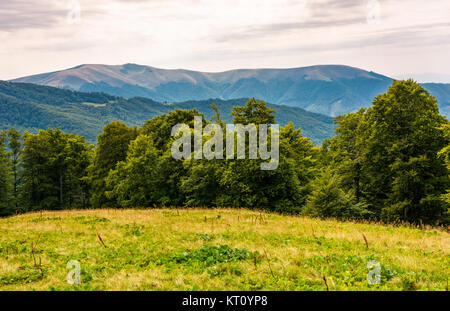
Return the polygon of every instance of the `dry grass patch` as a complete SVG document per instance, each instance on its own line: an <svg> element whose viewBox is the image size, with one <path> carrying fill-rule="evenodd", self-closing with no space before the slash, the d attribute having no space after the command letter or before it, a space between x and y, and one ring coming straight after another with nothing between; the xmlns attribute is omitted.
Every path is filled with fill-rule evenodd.
<svg viewBox="0 0 450 311"><path fill-rule="evenodd" d="M450 234L444 231L390 226L377 224L342 222L257 212L240 209L135 209L131 210L103 209L32 213L0 220L0 290L325 290L327 285L330 290L445 290L450 266ZM81 285L69 285L65 277L69 271L66 266L69 260L77 260L81 266ZM372 260L379 262L381 269L381 284L367 283L367 263Z"/></svg>

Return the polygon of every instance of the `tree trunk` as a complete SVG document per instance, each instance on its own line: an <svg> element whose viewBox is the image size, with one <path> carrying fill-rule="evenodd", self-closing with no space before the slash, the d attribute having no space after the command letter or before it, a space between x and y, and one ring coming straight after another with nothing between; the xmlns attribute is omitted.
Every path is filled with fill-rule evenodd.
<svg viewBox="0 0 450 311"><path fill-rule="evenodd" d="M18 185L17 178L17 167L18 166L14 165L14 196L16 211L18 207L18 202L17 197L18 193L17 192L17 183Z"/></svg>
<svg viewBox="0 0 450 311"><path fill-rule="evenodd" d="M60 181L60 203L62 207L63 204L63 174L61 169L60 171L60 175L59 173Z"/></svg>
<svg viewBox="0 0 450 311"><path fill-rule="evenodd" d="M360 173L361 175L360 168L361 166L358 162L356 165L356 175L354 179L354 181L355 197L357 204L360 200L360 194L361 196L360 189Z"/></svg>

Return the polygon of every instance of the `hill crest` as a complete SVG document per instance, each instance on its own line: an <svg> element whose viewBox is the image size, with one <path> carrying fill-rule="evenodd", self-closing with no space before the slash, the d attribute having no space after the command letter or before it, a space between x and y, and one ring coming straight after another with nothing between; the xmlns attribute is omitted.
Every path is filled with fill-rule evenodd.
<svg viewBox="0 0 450 311"><path fill-rule="evenodd" d="M224 100L255 97L277 105L293 106L332 117L356 111L363 107L368 107L375 96L385 92L392 83L392 78L370 71L343 65L320 65L304 67L288 68L237 69L219 72L205 72L182 69L165 69L129 63L122 65L84 64L69 69L29 76L11 80L11 82L22 82L50 86L84 92L102 92L127 98L144 97L160 102L179 102L191 100L206 100L212 98L218 98ZM437 98L442 113L448 116L450 112L450 84L422 84Z"/></svg>

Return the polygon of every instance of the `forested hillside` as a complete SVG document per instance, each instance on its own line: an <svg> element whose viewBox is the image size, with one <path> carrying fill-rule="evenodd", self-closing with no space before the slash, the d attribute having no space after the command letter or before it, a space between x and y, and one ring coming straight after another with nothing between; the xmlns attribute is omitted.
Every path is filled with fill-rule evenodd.
<svg viewBox="0 0 450 311"><path fill-rule="evenodd" d="M324 218L371 220L448 226L450 222L449 206L450 124L439 112L436 100L419 84L410 80L394 82L387 92L376 96L371 107L337 118L336 136L317 146L290 122L279 129L279 157L275 170L261 170L261 163L268 161L260 154L254 158L226 158L222 150L216 151L218 143L230 133L235 144L239 135L225 128L222 116L214 104L210 108L216 113L210 118L203 116L199 126L205 130L208 125L222 127L225 134L211 146L215 151L213 159L191 159L191 148L183 161L173 157L174 125L184 123L189 134L194 130L194 116L202 116L198 110L176 109L149 119L141 127L129 126L119 121L108 123L98 137L98 143L95 147L76 134L66 133L58 129L41 130L36 134L26 132L22 135L13 129L3 132L0 141L0 210L3 215L26 211L83 208L147 208L172 206L248 208L283 213L303 214ZM262 101L251 99L243 106L233 106L231 115L233 124L274 124L277 113ZM213 142L211 133L203 137L204 144ZM125 102L138 105L142 103L139 98ZM86 105L93 109L97 103ZM245 147L245 154L249 153L249 147ZM275 139L270 133L269 140Z"/></svg>
<svg viewBox="0 0 450 311"><path fill-rule="evenodd" d="M64 131L84 136L90 142L95 143L97 136L105 125L118 119L130 126L136 125L140 126L148 119L168 112L175 109L196 109L209 118L215 112L210 108L211 104L217 104L225 121L231 121L230 114L232 106L244 106L248 99L221 100L215 99L168 104L156 102L150 99L138 97L127 99L102 93L86 93L36 85L32 84L0 82L0 130L12 127L22 131L27 130L35 132L39 129L54 128L58 127ZM273 105L268 104L277 111L277 122L284 125L291 121L295 126L303 129L305 135L313 140L315 144L319 144L325 139L333 136L335 126L331 117L309 112L299 108Z"/></svg>

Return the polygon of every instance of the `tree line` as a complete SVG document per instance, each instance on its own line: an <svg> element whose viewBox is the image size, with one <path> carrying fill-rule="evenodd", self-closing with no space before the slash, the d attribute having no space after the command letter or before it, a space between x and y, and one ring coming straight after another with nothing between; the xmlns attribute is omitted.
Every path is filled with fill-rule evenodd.
<svg viewBox="0 0 450 311"><path fill-rule="evenodd" d="M175 160L171 154L171 146L176 137L171 136L172 127L182 122L193 129L194 116L203 116L203 126L213 123L225 126L217 106L212 106L216 113L209 121L195 109L187 110L177 109L150 119L141 127L130 127L119 121L108 123L98 137L96 146L91 145L82 137L55 129L41 130L35 134L27 132L23 134L14 129L3 131L0 136L0 217L30 211L90 208L213 207L238 207L308 215L325 218L381 220L387 222L403 221L439 225L450 225L449 161L450 157L450 126L448 120L440 114L436 100L423 87L411 80L394 82L387 92L376 97L371 107L336 118L337 129L334 137L324 141L320 147L316 146L290 123L279 129L280 155L278 169L271 171L260 170L261 159L225 160ZM244 107L234 107L231 112L234 124L275 124L275 111L262 102L251 98Z"/></svg>

